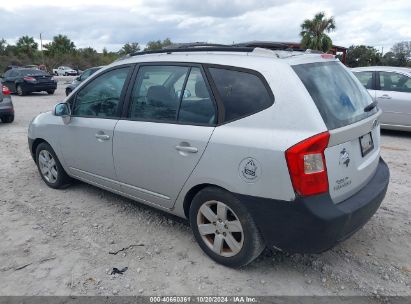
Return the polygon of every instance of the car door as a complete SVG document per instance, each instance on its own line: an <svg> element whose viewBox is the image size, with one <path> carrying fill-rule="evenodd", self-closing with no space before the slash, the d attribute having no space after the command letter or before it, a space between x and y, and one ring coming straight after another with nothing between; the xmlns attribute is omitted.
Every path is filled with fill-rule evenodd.
<svg viewBox="0 0 411 304"><path fill-rule="evenodd" d="M394 72L379 71L378 74L378 89L376 92L376 100L378 101L379 105L383 112L381 119L381 123L391 125L398 125L411 126L411 77L405 74Z"/></svg>
<svg viewBox="0 0 411 304"><path fill-rule="evenodd" d="M164 65L141 65L130 89L127 118L119 121L114 130L113 152L116 171L119 181L122 182L123 191L140 201L171 209L180 191L202 156L215 127L216 115L216 108L200 66Z"/></svg>
<svg viewBox="0 0 411 304"><path fill-rule="evenodd" d="M125 88L131 74L132 66L127 65L113 68L104 72L81 88L70 101L71 109L71 118L69 123L64 126L60 142L61 148L65 162L71 174L77 177L99 185L105 187L116 188L115 180L116 176L113 163L112 150L113 132L121 111L122 101L124 97Z"/></svg>

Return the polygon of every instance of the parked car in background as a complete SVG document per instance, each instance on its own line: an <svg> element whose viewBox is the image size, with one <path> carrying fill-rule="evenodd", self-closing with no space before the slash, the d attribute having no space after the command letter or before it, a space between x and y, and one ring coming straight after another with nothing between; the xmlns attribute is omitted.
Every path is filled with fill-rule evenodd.
<svg viewBox="0 0 411 304"><path fill-rule="evenodd" d="M4 74L3 83L5 85L9 88L12 93L16 93L21 96L33 92L38 92L45 91L49 94L54 94L57 87L57 83L51 75L43 71L36 69L16 68L8 71Z"/></svg>
<svg viewBox="0 0 411 304"><path fill-rule="evenodd" d="M89 77L97 71L103 67L101 66L99 67L93 67L86 70L79 76L73 80L73 81L71 84L67 86L65 90L66 96L70 94L78 85Z"/></svg>
<svg viewBox="0 0 411 304"><path fill-rule="evenodd" d="M14 109L10 94L11 94L11 92L8 88L8 87L4 85L0 82L0 89L1 87L0 96L0 120L4 123L10 123L14 121Z"/></svg>
<svg viewBox="0 0 411 304"><path fill-rule="evenodd" d="M378 102L378 106L384 112L380 118L381 126L383 128L407 131L411 131L411 69L408 68L381 66L375 66L371 67L352 68L352 72L367 89L374 101Z"/></svg>
<svg viewBox="0 0 411 304"><path fill-rule="evenodd" d="M63 188L75 178L188 219L201 249L218 263L233 267L245 265L257 257L266 246L289 252L320 253L349 237L364 225L378 209L386 193L389 181L389 169L380 156L380 130L378 121L381 111L376 108L370 96L352 74L333 55L268 50L256 47L197 47L192 48L140 53L115 62L97 72L50 112L40 114L30 122L28 133L29 148L43 181L52 188Z"/></svg>
<svg viewBox="0 0 411 304"><path fill-rule="evenodd" d="M69 67L65 66L61 66L56 69L53 69L53 73L54 75L63 76L74 76L78 75L78 72L75 70Z"/></svg>

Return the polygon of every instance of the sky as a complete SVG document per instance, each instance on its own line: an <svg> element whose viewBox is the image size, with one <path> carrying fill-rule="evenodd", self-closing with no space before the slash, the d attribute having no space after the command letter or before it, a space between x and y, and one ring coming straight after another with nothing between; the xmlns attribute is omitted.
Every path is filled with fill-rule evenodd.
<svg viewBox="0 0 411 304"><path fill-rule="evenodd" d="M0 28L0 38L6 39L9 44L15 43L18 38L24 35L33 36L39 43L39 34L42 33L43 43L49 41L57 34L67 35L79 47L92 47L100 51L105 47L110 51L118 51L125 42L137 42L143 46L149 41L169 38L174 42L191 42L196 41L220 43L227 43L257 40L299 42L300 26L304 19L311 18L319 11L323 11L329 16L334 16L338 28L330 34L334 44L347 47L351 45L364 44L373 46L380 50L388 51L395 42L411 40L411 0L316 0L308 1L292 0L288 1L272 0L119 0L100 0L14 0L0 6L1 23Z"/></svg>

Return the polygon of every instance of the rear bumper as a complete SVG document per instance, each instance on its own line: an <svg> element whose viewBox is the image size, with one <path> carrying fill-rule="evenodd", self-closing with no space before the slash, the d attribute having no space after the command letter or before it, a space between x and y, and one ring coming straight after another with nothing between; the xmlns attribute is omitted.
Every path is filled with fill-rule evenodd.
<svg viewBox="0 0 411 304"><path fill-rule="evenodd" d="M333 203L328 193L309 197L298 197L295 201L289 202L241 195L237 195L248 209L260 230L268 247L275 247L291 253L319 253L331 248L341 241L349 237L364 225L376 212L385 196L389 181L389 169L385 162L380 158L376 173L366 186L350 198L338 204Z"/></svg>
<svg viewBox="0 0 411 304"><path fill-rule="evenodd" d="M0 116L7 115L15 114L14 113L14 109L12 104L8 104L7 106L2 106L0 103Z"/></svg>
<svg viewBox="0 0 411 304"><path fill-rule="evenodd" d="M22 84L22 88L24 91L31 92L52 90L56 90L57 86L58 85L54 82L50 82L46 83L36 83L30 84L32 83L26 83Z"/></svg>

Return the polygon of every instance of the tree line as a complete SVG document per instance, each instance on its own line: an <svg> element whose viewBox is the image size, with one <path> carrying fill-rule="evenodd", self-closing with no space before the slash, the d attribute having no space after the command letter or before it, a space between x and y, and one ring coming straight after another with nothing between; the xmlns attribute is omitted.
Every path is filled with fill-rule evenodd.
<svg viewBox="0 0 411 304"><path fill-rule="evenodd" d="M33 37L27 36L20 37L14 45L10 44L4 39L0 39L0 72L2 73L8 65L14 65L20 66L33 65L44 65L50 71L58 66L67 65L73 68L82 70L94 66L106 65L128 54L131 54L142 50L141 46L136 42L129 42L123 45L121 49L115 52L108 51L105 47L101 53L91 47L81 48L77 48L74 42L65 35L61 34L53 37L52 41L43 45L43 51L40 51L39 44L35 41ZM163 40L149 41L143 50L156 50L171 45L172 41L168 38Z"/></svg>
<svg viewBox="0 0 411 304"><path fill-rule="evenodd" d="M384 54L372 46L362 45L351 45L347 50L346 65L350 67L372 66L379 65L406 67L411 67L411 41L404 41L394 44L390 51ZM301 30L300 34L301 38L301 46L308 49L319 50L327 53L332 47L332 39L326 34L336 29L336 24L333 16L327 19L324 12L320 12L315 15L313 19L306 19L301 25ZM343 57L339 55L340 61Z"/></svg>
<svg viewBox="0 0 411 304"><path fill-rule="evenodd" d="M27 36L20 37L15 45L8 44L4 39L0 39L0 73L7 65L17 65L22 66L32 64L38 65L44 64L49 71L53 68L62 65L67 65L82 70L94 66L106 65L123 56L137 52L142 50L138 42L129 42L123 45L121 49L116 52L111 52L104 48L102 52L98 52L91 47L83 48L77 48L74 43L65 35L56 35L50 43L43 45L43 52L39 51L39 45L35 41L33 37ZM384 54L372 46L362 45L351 45L347 50L346 65L350 67L355 67L376 65L399 66L406 66L411 67L411 41L403 41L395 44L390 50ZM327 52L332 48L332 40L327 34L336 29L336 23L333 17L327 18L324 12L320 12L315 15L313 19L305 19L301 25L301 47L320 51ZM167 39L148 42L144 50L155 50L164 48L173 44L169 38L165 38Z"/></svg>

